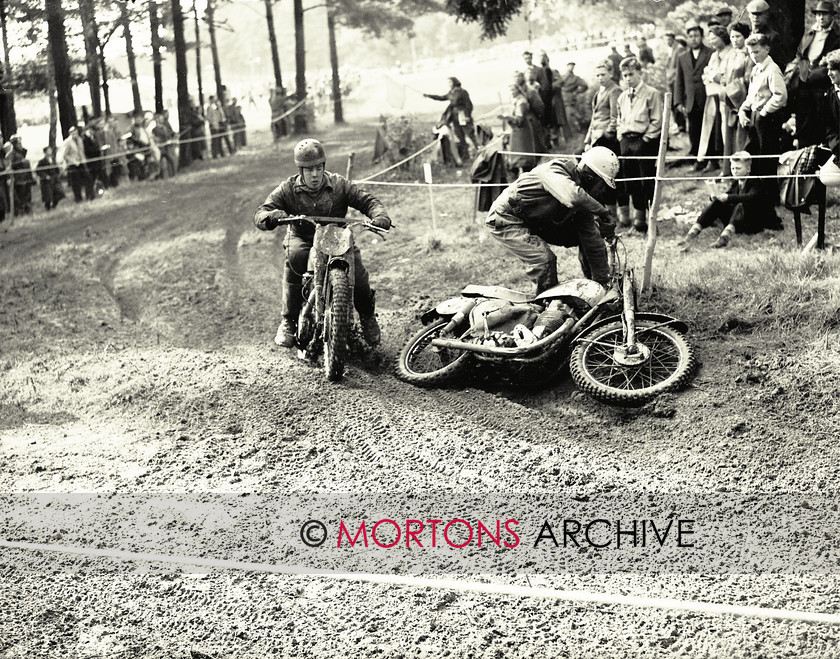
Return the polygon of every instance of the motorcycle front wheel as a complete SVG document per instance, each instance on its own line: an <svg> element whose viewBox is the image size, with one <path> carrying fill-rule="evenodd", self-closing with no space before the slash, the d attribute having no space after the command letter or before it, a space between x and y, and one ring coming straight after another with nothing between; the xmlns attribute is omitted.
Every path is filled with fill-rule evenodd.
<svg viewBox="0 0 840 659"><path fill-rule="evenodd" d="M668 326L649 320L637 320L636 325L636 339L641 348L641 356L629 360L622 352L623 340L623 329L621 321L612 322L582 335L570 358L570 374L579 389L596 399L610 404L631 406L644 404L662 393L679 389L685 385L693 374L696 364L693 350L681 333Z"/></svg>
<svg viewBox="0 0 840 659"><path fill-rule="evenodd" d="M329 283L325 305L324 334L324 367L326 376L329 381L337 381L341 379L344 373L344 365L347 360L349 351L348 344L350 329L350 290L347 271L339 269L330 269L329 274Z"/></svg>
<svg viewBox="0 0 840 659"><path fill-rule="evenodd" d="M435 347L430 344L432 340L440 337L444 327L450 322L444 318L436 321L420 330L410 338L403 348L396 362L396 374L398 378L413 385L430 387L447 383L456 378L468 364L470 356L469 352Z"/></svg>

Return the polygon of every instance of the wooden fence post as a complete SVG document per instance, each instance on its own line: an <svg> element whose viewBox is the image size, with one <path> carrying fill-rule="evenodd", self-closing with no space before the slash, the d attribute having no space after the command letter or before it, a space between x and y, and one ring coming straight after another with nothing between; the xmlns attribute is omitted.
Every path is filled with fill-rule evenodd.
<svg viewBox="0 0 840 659"><path fill-rule="evenodd" d="M668 144L672 96L670 92L666 92L664 96L663 113L659 147L656 165L655 185L653 198L648 215L648 228L646 245L642 286L642 294L649 294L650 290L653 254L657 237L657 220L661 198L661 188L665 166L665 160Z"/></svg>
<svg viewBox="0 0 840 659"><path fill-rule="evenodd" d="M353 173L355 152L350 152L347 163L346 174L346 178L351 181L354 179L352 177Z"/></svg>

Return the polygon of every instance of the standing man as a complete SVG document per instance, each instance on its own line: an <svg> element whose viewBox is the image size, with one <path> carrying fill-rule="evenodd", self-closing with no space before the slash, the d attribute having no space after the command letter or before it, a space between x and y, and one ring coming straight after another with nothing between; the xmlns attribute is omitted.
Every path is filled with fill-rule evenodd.
<svg viewBox="0 0 840 659"><path fill-rule="evenodd" d="M674 101L678 111L684 115L686 119L690 145L688 155L697 158L706 97L705 85L702 79L702 73L708 64L713 50L703 44L703 29L698 25L692 25L687 29L688 43L688 50L677 58L677 70L674 87ZM706 165L698 161L694 167L698 171Z"/></svg>
<svg viewBox="0 0 840 659"><path fill-rule="evenodd" d="M672 110L676 110L676 104L674 100L674 89L677 72L677 58L687 50L677 41L675 33L670 31L665 33L666 45L668 49L667 54L667 60L665 70L666 82L668 86L668 90L672 96ZM685 118L681 112L675 111L673 115L676 124L681 133L685 131Z"/></svg>
<svg viewBox="0 0 840 659"><path fill-rule="evenodd" d="M578 165L574 160L554 159L520 175L493 203L485 223L492 236L525 265L526 273L536 285L536 295L558 284L556 256L550 246L579 247L579 259L584 276L607 287L609 280L609 271L604 240L613 240L615 225L609 211L600 201L608 189L615 187L615 176L618 170L618 158L606 147L594 147L583 154Z"/></svg>
<svg viewBox="0 0 840 659"><path fill-rule="evenodd" d="M549 57L544 50L541 54L541 65L546 75L549 87L548 91L543 97L545 113L548 117L547 122L550 138L550 145L559 148L561 130L565 141L571 138L562 90L562 83L561 76L558 70L551 67Z"/></svg>
<svg viewBox="0 0 840 659"><path fill-rule="evenodd" d="M548 80L545 72L543 68L533 63L533 54L529 51L525 51L522 55L525 65L524 73L526 80L530 80L533 77L539 84L541 90L546 90L549 86Z"/></svg>
<svg viewBox="0 0 840 659"><path fill-rule="evenodd" d="M440 95L430 94L423 94L428 98L440 101L448 101L449 103L442 114L439 125L444 124L449 125L456 137L459 156L464 162L469 159L470 147L476 149L476 139L472 115L473 105L468 92L463 88L459 79L452 75L448 80L450 88L447 94Z"/></svg>
<svg viewBox="0 0 840 659"><path fill-rule="evenodd" d="M55 208L60 200L65 196L61 186L59 166L56 163L54 149L49 146L43 148L44 157L38 161L35 172L40 184L41 198L47 211L51 210Z"/></svg>
<svg viewBox="0 0 840 659"><path fill-rule="evenodd" d="M68 136L61 146L60 157L66 167L68 182L73 191L75 203L83 201L83 191L90 187L89 182L90 178L85 158L83 141L76 126L71 126L68 132Z"/></svg>
<svg viewBox="0 0 840 659"><path fill-rule="evenodd" d="M606 58L612 63L612 80L618 84L621 81L620 64L624 57L617 51L617 44L614 42L610 42L609 46L610 48L610 52Z"/></svg>
<svg viewBox="0 0 840 659"><path fill-rule="evenodd" d="M716 13L718 24L726 28L728 32L732 21L732 11L729 7L724 5L719 9Z"/></svg>
<svg viewBox="0 0 840 659"><path fill-rule="evenodd" d="M213 159L224 157L224 152L222 148L222 136L225 131L225 119L224 114L215 96L211 95L206 106L205 114L211 133L211 155Z"/></svg>
<svg viewBox="0 0 840 659"><path fill-rule="evenodd" d="M345 177L325 170L325 151L320 142L314 139L304 139L295 146L294 160L300 172L279 185L256 211L254 221L257 228L269 231L275 229L284 217L303 214L344 218L349 207L355 208L370 218L374 225L383 229L390 229L391 221L382 203L375 197L359 188ZM297 221L290 224L284 242L285 253L283 283L283 318L274 340L282 347L294 347L298 319L302 304L302 274L306 272L309 252L312 247L315 228L310 222ZM368 344L375 346L380 342L381 334L375 315L375 297L370 285L367 271L362 263L358 246L354 246L354 305L359 314L363 337Z"/></svg>
<svg viewBox="0 0 840 659"><path fill-rule="evenodd" d="M630 57L622 61L621 68L622 77L627 86L618 99L617 133L624 162L622 171L625 178L645 178L645 180L629 181L624 183L633 203L633 228L639 231L647 231L647 210L653 198L654 186L655 163L653 159L636 158L656 155L661 134L663 109L661 92L643 82L641 71L642 66L638 59Z"/></svg>
<svg viewBox="0 0 840 659"><path fill-rule="evenodd" d="M784 45L779 34L772 26L770 20L770 5L764 0L753 0L747 5L746 10L749 15L752 34L759 33L764 34L767 38L770 48L769 54L775 63L784 71L789 59L785 51Z"/></svg>
<svg viewBox="0 0 840 659"><path fill-rule="evenodd" d="M576 64L575 62L568 62L566 66L566 72L561 76L562 86L562 92L566 108L566 113L570 126L577 131L581 131L585 130L586 118L582 103L584 95L588 89L588 84L579 76L574 71Z"/></svg>
<svg viewBox="0 0 840 659"><path fill-rule="evenodd" d="M652 50L648 44L645 37L639 36L637 39L637 46L639 50L638 59L642 65L653 65L655 62L655 58Z"/></svg>
<svg viewBox="0 0 840 659"><path fill-rule="evenodd" d="M827 0L821 0L812 11L816 18L816 24L802 36L794 60L787 65L784 75L789 95L789 104L796 117L796 130L795 135L799 148L821 143L825 134L825 125L822 100L830 86L826 65L820 62L827 53L840 48L840 30L835 19L836 11L833 3Z"/></svg>

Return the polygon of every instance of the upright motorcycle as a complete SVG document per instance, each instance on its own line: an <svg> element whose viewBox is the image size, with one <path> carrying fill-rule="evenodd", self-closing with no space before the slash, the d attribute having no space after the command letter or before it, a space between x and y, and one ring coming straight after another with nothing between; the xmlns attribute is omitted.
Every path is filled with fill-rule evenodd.
<svg viewBox="0 0 840 659"><path fill-rule="evenodd" d="M303 276L302 291L304 302L298 320L296 339L299 358L316 362L322 355L325 374L329 381L338 381L343 377L345 364L349 357L349 340L354 308L354 260L353 249L355 242L353 228L362 227L379 235L387 234L388 230L379 228L367 221L349 220L345 218L300 215L282 219L280 225L302 220L313 223L316 227L307 269Z"/></svg>
<svg viewBox="0 0 840 659"><path fill-rule="evenodd" d="M425 327L412 336L404 346L396 362L397 377L416 386L436 386L450 383L472 367L487 364L507 379L522 383L541 382L557 374L567 363L576 386L599 401L620 405L641 405L662 393L682 388L692 376L696 366L694 351L685 338L686 324L665 314L636 311L637 296L633 271L625 266L627 253L619 239L609 245L610 284L608 288L588 279L573 279L559 284L534 297L514 290L490 286L467 285L460 296L442 302L421 317Z"/></svg>

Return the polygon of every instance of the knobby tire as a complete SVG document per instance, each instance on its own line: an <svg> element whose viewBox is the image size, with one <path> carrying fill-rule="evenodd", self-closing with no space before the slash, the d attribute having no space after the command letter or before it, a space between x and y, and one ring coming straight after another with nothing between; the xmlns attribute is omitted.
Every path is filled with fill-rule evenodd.
<svg viewBox="0 0 840 659"><path fill-rule="evenodd" d="M339 381L343 376L345 363L348 357L349 349L348 345L350 330L350 290L347 271L339 269L330 269L328 273L329 281L329 286L325 303L324 346L324 367L326 376L329 381Z"/></svg>
<svg viewBox="0 0 840 659"><path fill-rule="evenodd" d="M469 364L470 352L446 349L433 349L431 341L440 336L442 330L449 322L448 317L436 321L417 332L406 343L397 359L395 372L398 378L416 386L429 387L441 385L453 381Z"/></svg>
<svg viewBox="0 0 840 659"><path fill-rule="evenodd" d="M592 397L605 403L622 406L636 406L648 402L660 394L680 389L690 380L696 367L696 359L692 348L681 333L666 325L653 328L660 323L648 320L638 320L636 324L637 340L649 348L650 352L648 359L638 365L624 365L617 363L613 357L614 349L623 344L623 330L621 321L614 322L582 335L570 358L570 373L578 388Z"/></svg>

